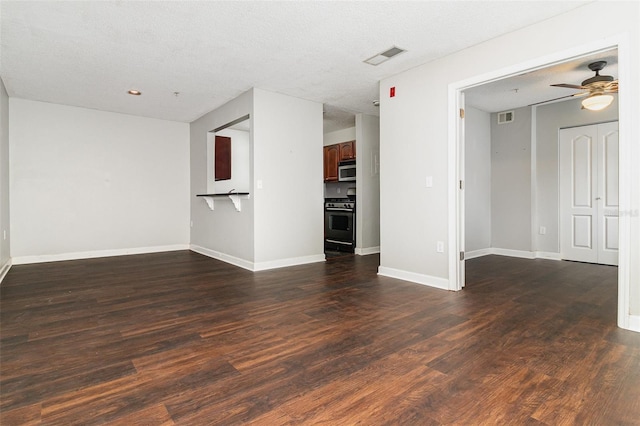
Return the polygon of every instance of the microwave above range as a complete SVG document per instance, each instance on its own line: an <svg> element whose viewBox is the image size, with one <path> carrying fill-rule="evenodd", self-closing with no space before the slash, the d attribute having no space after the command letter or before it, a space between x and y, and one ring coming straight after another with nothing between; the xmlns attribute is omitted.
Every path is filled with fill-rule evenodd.
<svg viewBox="0 0 640 426"><path fill-rule="evenodd" d="M356 181L356 161L348 161L346 162L340 162L338 168L338 181L342 182L347 181Z"/></svg>

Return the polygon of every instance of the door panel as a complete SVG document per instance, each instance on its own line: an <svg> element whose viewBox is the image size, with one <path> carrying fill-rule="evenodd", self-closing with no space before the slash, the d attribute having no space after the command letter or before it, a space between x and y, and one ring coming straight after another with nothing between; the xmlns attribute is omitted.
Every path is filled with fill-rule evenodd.
<svg viewBox="0 0 640 426"><path fill-rule="evenodd" d="M594 246L596 227L594 197L593 192L596 186L596 173L597 164L594 160L594 147L597 140L597 126L586 126L578 128L564 129L560 131L560 198L561 220L561 253L563 259L597 263L597 251Z"/></svg>
<svg viewBox="0 0 640 426"><path fill-rule="evenodd" d="M613 217L609 216L610 217L605 217L604 224L605 222L604 231L604 241L605 243L603 249L606 250L615 250L617 253L618 247L618 216Z"/></svg>
<svg viewBox="0 0 640 426"><path fill-rule="evenodd" d="M572 248L577 249L592 249L592 217L589 215L573 215L573 223Z"/></svg>
<svg viewBox="0 0 640 426"><path fill-rule="evenodd" d="M593 168L591 155L592 147L592 138L586 135L578 135L575 139L571 141L572 145L572 165L571 172L573 199L573 207L576 208L582 207L587 208L592 208L592 166Z"/></svg>
<svg viewBox="0 0 640 426"><path fill-rule="evenodd" d="M598 220L599 239L601 243L598 247L598 263L618 265L618 215L619 211L618 196L618 163L619 159L618 142L618 122L598 124L598 187L597 191L599 195L597 198L599 211Z"/></svg>
<svg viewBox="0 0 640 426"><path fill-rule="evenodd" d="M603 136L603 149L604 159L603 164L604 170L603 174L604 180L604 186L603 191L605 208L613 207L618 208L618 152L618 133L616 130L615 133L609 133Z"/></svg>

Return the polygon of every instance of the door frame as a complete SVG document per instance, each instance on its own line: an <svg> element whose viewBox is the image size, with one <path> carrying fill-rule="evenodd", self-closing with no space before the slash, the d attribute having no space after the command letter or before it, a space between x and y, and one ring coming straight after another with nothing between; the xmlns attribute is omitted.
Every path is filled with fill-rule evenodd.
<svg viewBox="0 0 640 426"><path fill-rule="evenodd" d="M623 81L630 81L630 68L627 64L631 62L631 57L628 42L624 36L613 36L517 64L449 84L448 89L448 229L449 238L448 275L448 290L459 291L464 287L464 275L459 272L464 266L464 260L460 260L460 248L465 246L461 243L465 237L464 227L459 226L464 222L464 213L463 205L460 201L459 182L464 176L464 171L460 170L461 158L464 158L464 132L460 132L460 120L459 109L465 107L460 93L467 89L527 72L532 71L598 52L614 49L618 49L619 74L618 78ZM618 308L617 323L620 328L633 329L630 311L630 264L631 230L629 217L621 212L630 211L631 203L631 160L631 141L629 137L632 123L630 113L632 109L631 96L619 96L619 124L620 136L619 157L619 199L620 203L618 289Z"/></svg>

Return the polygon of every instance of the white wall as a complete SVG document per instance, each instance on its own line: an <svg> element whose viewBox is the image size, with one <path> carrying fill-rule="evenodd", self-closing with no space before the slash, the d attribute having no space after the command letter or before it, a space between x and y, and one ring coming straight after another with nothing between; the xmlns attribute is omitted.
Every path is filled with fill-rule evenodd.
<svg viewBox="0 0 640 426"><path fill-rule="evenodd" d="M451 70L444 67L441 60L380 81L380 264L379 273L437 286L448 276L447 253L436 253L437 241L447 242L447 86L455 67ZM427 188L424 181L427 176L433 177L433 187ZM396 97L388 98L389 87L396 87Z"/></svg>
<svg viewBox="0 0 640 426"><path fill-rule="evenodd" d="M254 88L254 114L253 118L254 146L253 156L254 164L254 182L262 180L263 189L255 189L255 260L257 270L282 265L324 260L323 231L323 158L322 153L323 139L322 104Z"/></svg>
<svg viewBox="0 0 640 426"><path fill-rule="evenodd" d="M226 104L194 121L190 125L190 167L191 183L190 196L192 226L191 231L191 243L192 249L230 262L249 269L253 268L254 254L254 201L253 186L250 186L251 198L241 200L241 212L237 211L229 199L215 199L213 212L204 200L195 195L208 193L207 183L208 171L207 140L213 130L249 114L251 123L253 123L253 90L249 90ZM253 131L250 131L250 152L253 152ZM254 168L250 159L250 171Z"/></svg>
<svg viewBox="0 0 640 426"><path fill-rule="evenodd" d="M12 98L10 104L11 219L11 251L13 263L88 257L103 255L186 248L188 243L188 128L186 124Z"/></svg>
<svg viewBox="0 0 640 426"><path fill-rule="evenodd" d="M4 84L0 78L0 281L9 268L10 262L10 216L9 201L10 197L9 174L9 99Z"/></svg>
<svg viewBox="0 0 640 426"><path fill-rule="evenodd" d="M380 82L381 150L381 271L388 275L404 276L416 281L434 285L448 284L449 265L447 251L449 217L455 217L455 212L449 212L448 187L449 85L486 75L491 76L502 70L538 61L542 58L582 49L595 44L602 45L609 37L614 44L620 42L621 97L628 92L627 110L621 110L621 133L629 141L640 141L640 130L637 118L640 114L640 83L636 77L640 72L640 39L638 26L639 4L635 2L617 2L615 18L602 20L602 16L610 16L611 2L593 2L558 16L477 45L395 76L384 79ZM640 259L640 168L628 168L623 176L629 186L629 193L621 195L627 202L625 214L630 236L627 253L630 259ZM629 292L630 314L640 315L640 262L628 262L629 283L622 285L622 290ZM640 146L631 143L626 154L630 164L640 164ZM423 184L425 175L434 176L434 187L427 189ZM436 253L436 241L445 241L445 253ZM389 87L396 87L396 97L388 98ZM590 26L599 28L597 32L583 31ZM397 199L404 203L402 210L397 207Z"/></svg>
<svg viewBox="0 0 640 426"><path fill-rule="evenodd" d="M191 249L251 270L258 270L324 260L323 247L323 211L322 104L299 99L254 88L191 123L191 214L193 225L191 232ZM215 199L213 212L196 194L207 193L207 133L248 114L250 115L251 126L250 169L251 183L249 199L241 199L241 211L237 211L228 199ZM258 188L257 181L262 182L262 188Z"/></svg>
<svg viewBox="0 0 640 426"><path fill-rule="evenodd" d="M335 144L343 142L355 140L356 138L356 126L348 128L339 130L331 132L325 133L323 139L323 146Z"/></svg>
<svg viewBox="0 0 640 426"><path fill-rule="evenodd" d="M543 225L546 229L546 235L541 235L534 233L536 251L559 253L560 247L559 238L559 219L558 190L559 186L558 167L558 135L559 129L617 120L619 116L617 98L610 107L600 111L591 111L581 108L581 99L538 106L536 113L536 168L537 174L536 185L537 207L535 213L537 224L536 228Z"/></svg>
<svg viewBox="0 0 640 426"><path fill-rule="evenodd" d="M479 250L491 248L491 234L492 230L491 215L491 139L490 114L475 108L468 106L465 109L465 188L464 192L465 200L465 251L469 252Z"/></svg>
<svg viewBox="0 0 640 426"><path fill-rule="evenodd" d="M531 252L531 107L514 109L514 122L502 124L497 124L497 114L491 114L491 197L492 247L503 249Z"/></svg>
<svg viewBox="0 0 640 426"><path fill-rule="evenodd" d="M356 163L357 167L356 174L357 183L356 208L356 251L360 254L378 252L380 243L380 195L379 164L380 148L379 117L362 114L356 114Z"/></svg>

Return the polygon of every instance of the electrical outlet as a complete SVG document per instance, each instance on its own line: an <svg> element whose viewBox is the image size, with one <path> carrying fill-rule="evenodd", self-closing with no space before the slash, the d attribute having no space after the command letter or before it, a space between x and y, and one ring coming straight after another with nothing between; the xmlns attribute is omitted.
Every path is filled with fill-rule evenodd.
<svg viewBox="0 0 640 426"><path fill-rule="evenodd" d="M438 241L437 244L436 251L439 253L444 253L444 242L440 241Z"/></svg>

